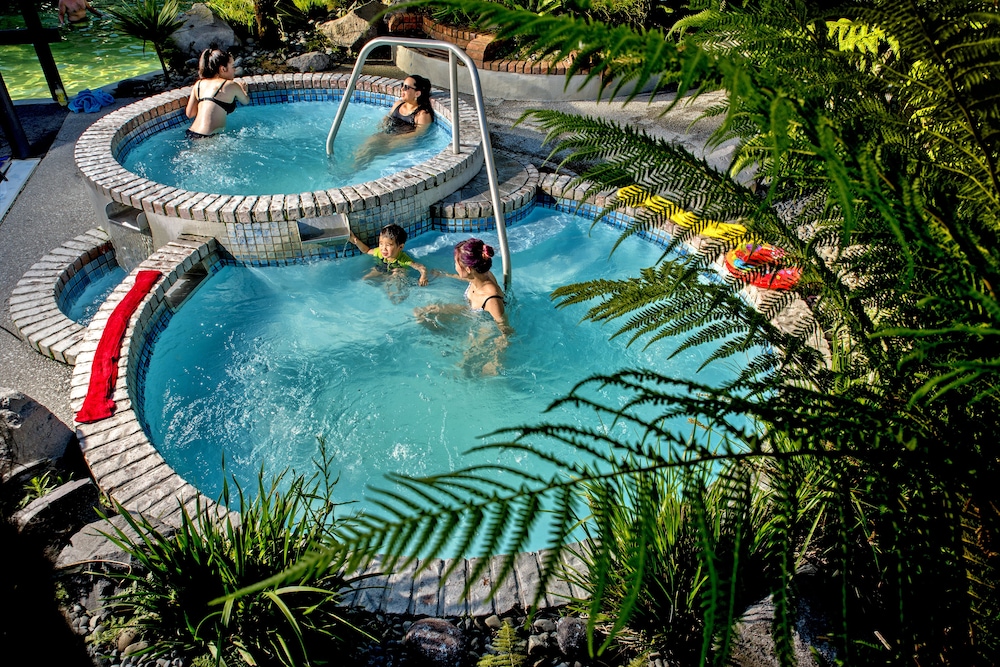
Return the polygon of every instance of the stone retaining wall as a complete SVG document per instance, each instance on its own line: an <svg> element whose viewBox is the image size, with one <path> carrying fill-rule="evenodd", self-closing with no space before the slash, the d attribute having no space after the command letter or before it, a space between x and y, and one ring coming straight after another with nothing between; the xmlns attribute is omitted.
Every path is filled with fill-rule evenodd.
<svg viewBox="0 0 1000 667"><path fill-rule="evenodd" d="M572 60L534 59L523 60L498 58L501 45L492 33L480 33L440 23L428 16L409 12L399 12L388 17L387 22L389 34L410 34L417 33L432 39L449 42L462 48L473 61L479 69L510 73L565 75L572 65ZM582 68L577 72L584 74L588 73L588 68Z"/></svg>

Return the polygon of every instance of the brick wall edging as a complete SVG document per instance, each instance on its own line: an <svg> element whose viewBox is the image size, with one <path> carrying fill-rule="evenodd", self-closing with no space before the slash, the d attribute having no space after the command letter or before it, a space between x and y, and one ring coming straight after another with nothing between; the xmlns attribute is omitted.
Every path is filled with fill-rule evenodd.
<svg viewBox="0 0 1000 667"><path fill-rule="evenodd" d="M102 229L92 229L65 242L41 258L24 274L15 287L9 301L9 310L14 326L25 341L34 349L43 355L56 361L70 365L75 365L80 344L83 340L85 327L67 316L58 305L64 287L89 264L113 249L110 236Z"/></svg>
<svg viewBox="0 0 1000 667"><path fill-rule="evenodd" d="M573 65L572 57L559 60L547 59L531 60L497 59L496 54L499 45L492 33L481 33L437 22L429 16L406 11L401 11L389 16L386 21L389 34L420 33L429 38L455 44L465 51L479 69L526 74L565 75L570 71ZM582 67L577 70L578 74L589 74L589 68ZM427 51L427 55L432 55L432 51Z"/></svg>

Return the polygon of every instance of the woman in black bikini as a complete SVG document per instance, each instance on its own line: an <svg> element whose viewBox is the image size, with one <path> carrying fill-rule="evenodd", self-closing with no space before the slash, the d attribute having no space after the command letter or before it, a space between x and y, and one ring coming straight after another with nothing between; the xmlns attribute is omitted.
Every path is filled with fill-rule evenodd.
<svg viewBox="0 0 1000 667"><path fill-rule="evenodd" d="M190 138L204 138L220 132L225 129L227 115L235 110L237 100L244 104L249 104L249 98L244 82L234 82L234 73L233 58L229 53L216 49L207 49L202 52L199 62L199 79L194 85L186 107L186 116L195 120L185 134Z"/></svg>
<svg viewBox="0 0 1000 667"><path fill-rule="evenodd" d="M434 119L434 113L430 103L431 86L429 80L419 75L411 75L404 80L401 95L388 114L385 126L385 132L389 134L397 134L411 132L423 126L430 125Z"/></svg>
<svg viewBox="0 0 1000 667"><path fill-rule="evenodd" d="M502 356L508 344L508 339L514 332L506 319L505 296L491 271L494 249L479 239L471 238L457 243L454 252L455 274L437 271L438 275L456 278L468 283L463 304L435 304L414 309L414 314L418 322L431 329L438 330L449 328L449 322L470 312L475 316L479 313L488 314L495 325L483 326L474 331L468 348L465 352L460 366L469 371L483 375L497 375L502 367Z"/></svg>
<svg viewBox="0 0 1000 667"><path fill-rule="evenodd" d="M419 75L410 75L403 81L401 94L382 123L381 131L369 138L355 153L355 168L362 168L375 157L395 150L401 146L400 138L418 136L434 122L434 113L430 103L431 85L429 80Z"/></svg>

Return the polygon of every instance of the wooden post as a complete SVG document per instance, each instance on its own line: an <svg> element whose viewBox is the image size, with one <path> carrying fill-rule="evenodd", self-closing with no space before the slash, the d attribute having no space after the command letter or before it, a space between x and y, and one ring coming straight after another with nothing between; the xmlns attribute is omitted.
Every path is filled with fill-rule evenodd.
<svg viewBox="0 0 1000 667"><path fill-rule="evenodd" d="M10 143L13 157L19 159L30 157L30 145L16 112L3 78L0 73L0 127Z"/></svg>
<svg viewBox="0 0 1000 667"><path fill-rule="evenodd" d="M61 105L66 106L68 102L66 93L49 45L50 42L62 40L57 29L43 29L35 7L30 0L20 0L21 12L25 22L27 41L33 45L38 59L53 99Z"/></svg>

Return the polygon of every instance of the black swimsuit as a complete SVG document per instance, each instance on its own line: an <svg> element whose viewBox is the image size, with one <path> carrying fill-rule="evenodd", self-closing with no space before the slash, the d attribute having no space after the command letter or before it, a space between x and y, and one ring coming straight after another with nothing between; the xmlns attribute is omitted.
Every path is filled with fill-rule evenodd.
<svg viewBox="0 0 1000 667"><path fill-rule="evenodd" d="M499 295L491 295L484 300L479 309L485 311L486 305L490 300L495 299L499 299L503 305L505 299Z"/></svg>
<svg viewBox="0 0 1000 667"><path fill-rule="evenodd" d="M403 134L415 131L416 127L415 115L421 111L419 107L410 114L405 116L398 110L401 105L397 105L391 112L388 117L388 121L385 131L388 134Z"/></svg>
<svg viewBox="0 0 1000 667"><path fill-rule="evenodd" d="M234 112L237 107L237 102L235 98L230 102L225 102L217 99L216 97L225 85L226 81L224 81L217 90L213 96L209 97L199 97L197 102L206 101L210 101L216 104L228 114Z"/></svg>
<svg viewBox="0 0 1000 667"><path fill-rule="evenodd" d="M209 101L214 103L224 110L228 114L232 113L237 108L237 102L235 98L229 103L216 99L216 97L225 85L225 80L212 97L198 97L198 102L205 101ZM214 136L214 134L202 134L189 129L185 132L187 139L202 139ZM196 93L198 84L196 84Z"/></svg>

